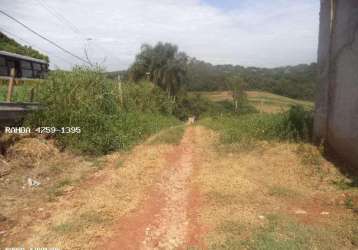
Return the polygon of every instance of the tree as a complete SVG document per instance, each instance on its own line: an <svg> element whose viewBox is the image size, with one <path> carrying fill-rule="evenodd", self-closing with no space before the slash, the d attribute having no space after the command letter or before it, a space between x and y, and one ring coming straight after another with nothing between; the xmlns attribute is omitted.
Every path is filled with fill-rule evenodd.
<svg viewBox="0 0 358 250"><path fill-rule="evenodd" d="M129 70L129 78L134 81L137 81L143 79L148 79L166 91L170 97L174 97L178 92L184 83L187 73L188 58L186 54L178 51L178 47L169 43L164 43L160 42L154 46L146 44L142 45L140 53L137 55L134 63Z"/></svg>
<svg viewBox="0 0 358 250"><path fill-rule="evenodd" d="M247 101L247 97L245 91L245 82L242 76L238 75L235 75L227 77L226 81L227 87L232 93L233 102L234 106L234 112L239 112L239 107L244 105Z"/></svg>

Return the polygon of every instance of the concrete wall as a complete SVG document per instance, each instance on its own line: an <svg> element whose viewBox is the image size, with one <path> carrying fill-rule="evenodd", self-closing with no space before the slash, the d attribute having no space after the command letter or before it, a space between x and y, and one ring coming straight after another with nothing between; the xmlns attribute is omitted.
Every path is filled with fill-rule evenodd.
<svg viewBox="0 0 358 250"><path fill-rule="evenodd" d="M358 0L321 0L320 26L318 58L319 72L319 83L317 89L314 132L316 140L324 139L332 149L353 166L358 169Z"/></svg>

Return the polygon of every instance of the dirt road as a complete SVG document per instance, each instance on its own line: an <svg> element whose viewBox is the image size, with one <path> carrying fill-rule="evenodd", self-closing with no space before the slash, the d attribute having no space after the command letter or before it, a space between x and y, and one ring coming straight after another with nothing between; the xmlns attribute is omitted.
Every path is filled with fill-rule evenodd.
<svg viewBox="0 0 358 250"><path fill-rule="evenodd" d="M10 220L0 241L0 247L16 246L58 248L63 250L72 249L114 249L118 250L157 249L349 249L356 249L358 241L355 237L358 220L355 211L357 192L346 183L343 189L335 183L345 184L343 177L332 164L315 153L318 149L312 146L283 142L256 142L252 144L223 145L220 141L219 134L202 126L186 126L185 132L179 144L152 143L151 139L127 152L117 152L91 162L81 159L74 161L70 158L64 162L69 173L75 173L79 176L76 182L68 176L56 185L55 200L45 201L46 188L25 189L24 193L29 199L26 204L36 204L10 214L12 197L6 197L5 214ZM79 169L90 169L96 166L97 170L84 176L80 174ZM302 161L308 157L319 157L314 165ZM63 162L63 155L59 154L54 166Z"/></svg>
<svg viewBox="0 0 358 250"><path fill-rule="evenodd" d="M175 249L181 248L186 249L189 247L203 247L201 237L202 230L197 222L198 203L199 195L191 181L195 171L194 156L194 150L195 128L189 127L186 131L180 144L175 147L165 156L166 162L166 168L162 172L148 192L146 198L138 209L121 219L112 238L105 244L103 249Z"/></svg>

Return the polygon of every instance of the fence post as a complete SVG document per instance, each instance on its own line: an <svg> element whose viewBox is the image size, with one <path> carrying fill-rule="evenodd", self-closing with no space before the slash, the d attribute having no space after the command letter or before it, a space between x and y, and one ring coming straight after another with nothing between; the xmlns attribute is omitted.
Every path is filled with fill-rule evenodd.
<svg viewBox="0 0 358 250"><path fill-rule="evenodd" d="M11 68L10 73L10 77L9 81L7 94L6 101L7 102L11 102L11 98L13 93L13 91L15 80L15 75L16 73L15 68Z"/></svg>
<svg viewBox="0 0 358 250"><path fill-rule="evenodd" d="M121 78L119 74L118 77L118 84L119 94L120 100L120 104L123 105L123 92Z"/></svg>

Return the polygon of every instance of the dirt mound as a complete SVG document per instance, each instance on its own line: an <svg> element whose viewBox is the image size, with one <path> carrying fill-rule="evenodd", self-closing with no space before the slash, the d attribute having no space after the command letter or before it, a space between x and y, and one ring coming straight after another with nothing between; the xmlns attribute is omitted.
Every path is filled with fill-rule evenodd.
<svg viewBox="0 0 358 250"><path fill-rule="evenodd" d="M52 158L57 155L59 151L54 144L53 141L49 141L44 139L38 138L25 138L12 145L8 150L6 156L7 160L13 163L16 162L19 166L26 167L35 167L39 165L40 161L46 160Z"/></svg>

